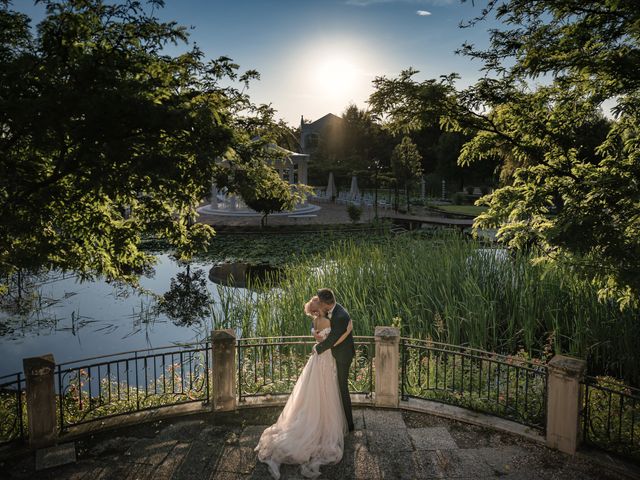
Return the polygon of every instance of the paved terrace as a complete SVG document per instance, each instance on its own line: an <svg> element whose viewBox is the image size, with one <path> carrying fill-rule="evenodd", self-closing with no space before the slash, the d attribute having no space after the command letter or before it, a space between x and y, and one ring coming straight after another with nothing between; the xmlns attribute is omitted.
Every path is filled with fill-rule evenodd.
<svg viewBox="0 0 640 480"><path fill-rule="evenodd" d="M356 430L346 437L344 456L340 464L322 467L322 479L494 479L611 479L640 478L636 468L596 452L582 452L572 457L517 436L421 413L356 407L354 411ZM66 444L72 457L75 448L76 461L65 465L35 470L51 459L24 450L0 461L0 478L117 480L209 479L230 480L270 478L266 468L257 458L253 450L264 428L275 421L280 411L280 407L246 409L225 413L188 415L95 433ZM284 465L281 470L283 479L303 479L295 466Z"/></svg>

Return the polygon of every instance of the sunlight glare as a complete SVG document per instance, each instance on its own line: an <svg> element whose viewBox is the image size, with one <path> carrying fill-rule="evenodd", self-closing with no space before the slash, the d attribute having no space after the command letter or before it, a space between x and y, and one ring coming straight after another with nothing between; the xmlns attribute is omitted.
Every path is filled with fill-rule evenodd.
<svg viewBox="0 0 640 480"><path fill-rule="evenodd" d="M338 95L349 92L354 86L356 80L357 72L355 65L345 58L337 57L331 57L319 62L315 74L315 80L322 91L329 94Z"/></svg>

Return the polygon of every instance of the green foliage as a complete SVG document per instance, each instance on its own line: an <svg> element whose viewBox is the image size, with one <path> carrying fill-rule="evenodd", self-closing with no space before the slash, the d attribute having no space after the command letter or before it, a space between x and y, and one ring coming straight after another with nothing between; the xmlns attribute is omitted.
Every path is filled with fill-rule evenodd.
<svg viewBox="0 0 640 480"><path fill-rule="evenodd" d="M606 376L599 376L594 378L588 376L583 396L583 411L589 415L584 436L587 442L617 453L640 461L640 426L636 420L640 414L640 391L629 386L617 379Z"/></svg>
<svg viewBox="0 0 640 480"><path fill-rule="evenodd" d="M232 170L247 164L259 175L267 171L253 166L268 159L264 147L276 134L271 107L253 105L243 91L258 74L252 70L239 74L239 67L226 57L206 62L197 46L175 56L164 54L166 44L187 42L186 29L171 22L162 22L152 14L161 1L149 1L148 12L135 0L106 4L101 0L43 0L46 15L32 36L27 16L12 11L6 2L0 3L0 158L0 275L5 277L19 270L57 269L74 271L86 278L97 274L136 284L138 274L153 262L153 258L138 248L142 235L160 236L168 240L184 259L205 246L214 233L210 226L195 223L196 207L207 192L213 176L220 187L239 188ZM261 196L279 197L283 204L291 201L292 193L282 187L286 183L271 176L260 184ZM257 135L263 142L250 142Z"/></svg>
<svg viewBox="0 0 640 480"><path fill-rule="evenodd" d="M412 182L421 176L423 172L422 167L422 157L415 144L409 136L404 136L399 144L394 148L391 159L392 168L395 178L397 186L403 186L406 193L406 198L407 210L410 211L410 193L409 189Z"/></svg>
<svg viewBox="0 0 640 480"><path fill-rule="evenodd" d="M466 199L465 195L461 192L457 192L453 194L452 199L453 204L457 206L463 205L466 203Z"/></svg>
<svg viewBox="0 0 640 480"><path fill-rule="evenodd" d="M601 299L614 301L622 308L637 304L640 297L640 240L638 226L640 187L637 180L640 171L639 146L640 84L638 80L640 37L637 30L640 12L633 2L560 0L556 2L512 0L501 3L491 0L481 18L493 11L505 27L491 32L491 46L484 52L466 44L461 51L484 61L486 69L497 73L497 78L486 78L459 94L454 114L443 120L451 128L478 133L464 146L460 159L465 164L495 156L503 158L502 178L506 185L480 201L490 207L477 221L477 228L497 227L500 240L516 248L541 247L539 261L564 261L598 286ZM615 102L616 119L610 122L602 118L600 108L606 99ZM531 80L545 74L551 82L531 90ZM486 115L479 114L478 106L485 107Z"/></svg>
<svg viewBox="0 0 640 480"><path fill-rule="evenodd" d="M276 267L297 263L304 257L323 253L330 249L335 243L341 243L348 240L357 244L364 243L379 243L385 241L386 235L379 230L365 229L358 231L342 229L302 232L296 234L271 232L267 235L247 234L221 234L215 237L210 243L207 252L198 253L195 258L200 262L219 263L229 263L238 262L254 264L266 264Z"/></svg>
<svg viewBox="0 0 640 480"><path fill-rule="evenodd" d="M265 225L267 216L271 213L287 210L293 210L297 203L302 202L309 191L305 186L299 184L293 194L289 184L281 181L278 173L272 167L260 162L256 163L242 166L234 171L234 180L238 186L237 190L246 204L254 210L264 214L260 224Z"/></svg>
<svg viewBox="0 0 640 480"><path fill-rule="evenodd" d="M255 348L252 340L240 340L241 357L239 388L242 396L290 393L299 375L309 358L313 344L313 338L307 337L259 339L258 344L268 346L268 348ZM373 368L372 364L375 346L372 340L365 339L361 341L356 338L356 350L349 376L349 390L353 393L371 393L374 382Z"/></svg>
<svg viewBox="0 0 640 480"><path fill-rule="evenodd" d="M63 410L65 427L118 414L131 413L144 409L154 408L199 400L208 401L206 397L204 361L203 356L208 353L197 352L192 360L192 370L178 363L163 365L157 369L150 369L149 375L140 380L140 385L136 386L133 380L117 380L116 375L90 378L87 369L81 369L63 377L68 383L62 396L56 397L57 403L56 412ZM95 385L92 393L88 386L90 382ZM95 387L99 381L100 389ZM149 361L155 363L155 358Z"/></svg>
<svg viewBox="0 0 640 480"><path fill-rule="evenodd" d="M362 215L363 211L362 207L353 204L349 204L347 207L347 212L352 223L357 223L360 219Z"/></svg>
<svg viewBox="0 0 640 480"><path fill-rule="evenodd" d="M511 356L502 357L473 349L456 348L428 342L413 342L407 346L405 354L405 394L412 396L454 405L503 417L540 428L545 428L546 410L546 359L534 358L532 362L524 351Z"/></svg>
<svg viewBox="0 0 640 480"><path fill-rule="evenodd" d="M640 373L635 354L640 336L636 310L620 312L614 305L599 303L596 290L572 269L561 264L531 264L536 252L516 254L513 258L498 250L480 248L480 244L446 236L430 240L418 235L407 234L374 244L337 243L316 255L287 266L274 285L267 279L252 286L260 295L253 297L220 289L221 303L230 305L221 328L242 328L244 336L308 334L308 326L300 307L322 285L330 285L354 319L354 330L357 335L372 335L376 325L388 325L394 317L402 318L403 336L434 340L459 345L467 345L511 355L522 348L534 357L553 338L553 350L580 356L590 355L598 369L633 382L640 382Z"/></svg>

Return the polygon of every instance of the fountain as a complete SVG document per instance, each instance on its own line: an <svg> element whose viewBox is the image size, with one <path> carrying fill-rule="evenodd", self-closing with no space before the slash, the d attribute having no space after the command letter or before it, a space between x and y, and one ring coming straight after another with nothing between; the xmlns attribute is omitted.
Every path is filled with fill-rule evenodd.
<svg viewBox="0 0 640 480"><path fill-rule="evenodd" d="M225 216L248 217L261 217L263 214L250 208L245 204L240 196L227 192L226 189L219 190L214 182L212 182L210 200L210 204L198 207L198 212L202 214ZM273 160L273 167L279 174L282 179L287 178L290 184L298 183L303 184L307 184L307 179L309 154L300 154L286 150L287 157ZM305 199L292 210L282 212L272 213L271 216L288 216L305 215L320 210L321 207L310 203ZM280 146L276 148L283 150Z"/></svg>

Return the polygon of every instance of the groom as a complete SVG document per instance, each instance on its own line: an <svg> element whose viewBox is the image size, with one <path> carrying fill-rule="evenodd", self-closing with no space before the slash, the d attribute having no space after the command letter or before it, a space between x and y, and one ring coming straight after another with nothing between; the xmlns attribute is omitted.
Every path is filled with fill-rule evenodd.
<svg viewBox="0 0 640 480"><path fill-rule="evenodd" d="M331 324L331 330L324 342L321 337L314 333L316 340L320 342L316 346L316 352L319 354L330 348L334 357L336 362L338 382L344 411L346 416L349 431L353 431L354 427L350 395L349 396L348 376L351 363L355 354L355 349L353 336L350 332L345 340L336 346L333 346L346 330L350 320L349 314L341 305L336 303L335 297L333 291L327 288L321 288L317 293L320 308L330 320Z"/></svg>

